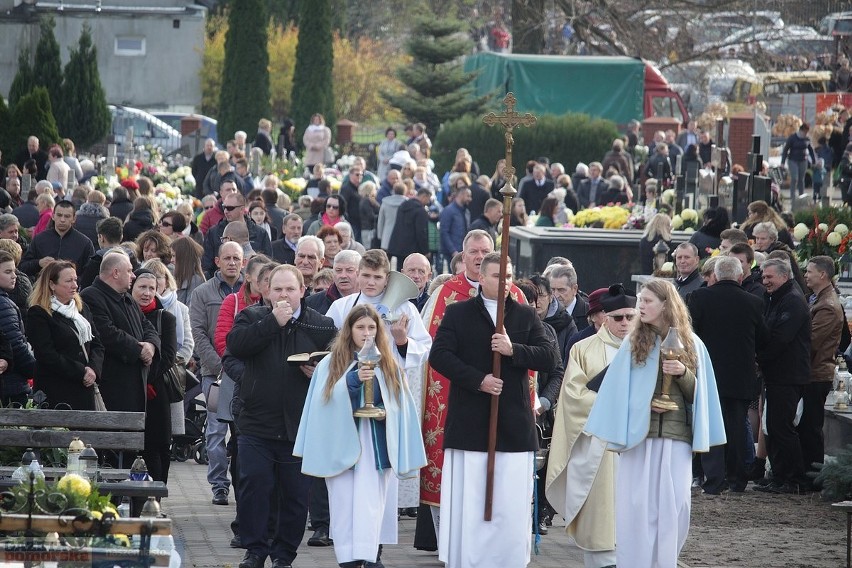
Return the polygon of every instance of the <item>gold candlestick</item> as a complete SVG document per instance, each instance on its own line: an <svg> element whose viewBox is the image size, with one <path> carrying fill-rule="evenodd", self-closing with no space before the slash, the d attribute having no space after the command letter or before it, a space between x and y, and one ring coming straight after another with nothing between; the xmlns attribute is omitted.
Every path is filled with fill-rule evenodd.
<svg viewBox="0 0 852 568"><path fill-rule="evenodd" d="M661 344L660 348L661 354L661 362L667 360L679 360L684 350L684 346L680 339L678 331L675 327L670 327L668 334ZM663 374L660 396L652 398L651 404L652 408L660 412L666 412L678 409L677 405L670 397L670 392L673 376L668 374Z"/></svg>
<svg viewBox="0 0 852 568"><path fill-rule="evenodd" d="M384 420L386 416L386 411L374 405L374 387L375 377L364 382L364 396L365 400L364 405L353 413L355 417L362 418L368 418L378 420ZM378 350L372 337L368 337L358 355L358 360L359 366L371 370L375 369L381 358L381 354Z"/></svg>

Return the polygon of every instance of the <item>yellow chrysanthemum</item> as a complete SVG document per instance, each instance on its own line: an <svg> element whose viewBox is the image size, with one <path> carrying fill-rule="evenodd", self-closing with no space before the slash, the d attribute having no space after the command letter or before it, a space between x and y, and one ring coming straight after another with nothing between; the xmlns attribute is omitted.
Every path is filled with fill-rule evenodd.
<svg viewBox="0 0 852 568"><path fill-rule="evenodd" d="M63 492L67 492L86 497L91 493L91 486L88 480L77 474L67 474L57 482L57 489Z"/></svg>

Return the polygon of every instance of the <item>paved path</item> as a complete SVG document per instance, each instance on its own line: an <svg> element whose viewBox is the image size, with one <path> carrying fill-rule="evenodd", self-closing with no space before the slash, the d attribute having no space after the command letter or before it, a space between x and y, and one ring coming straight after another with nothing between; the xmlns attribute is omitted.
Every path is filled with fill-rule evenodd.
<svg viewBox="0 0 852 568"><path fill-rule="evenodd" d="M236 568L244 554L243 550L230 548L228 544L231 537L229 525L235 514L233 499L228 507L212 505L210 488L206 480L206 467L190 461L184 463L172 462L169 485L170 497L163 500L162 510L173 519L175 543L183 560L183 566L188 568L227 567ZM548 535L542 537L539 556L533 556L530 568L583 568L582 552L570 542L564 531L564 523L555 521ZM399 545L385 547L382 559L388 568L443 568L443 563L439 562L436 554L415 550L413 546L415 519L403 518L399 526ZM332 548L308 547L306 543L311 533L307 531L294 566L298 568L319 567L332 568L337 566Z"/></svg>

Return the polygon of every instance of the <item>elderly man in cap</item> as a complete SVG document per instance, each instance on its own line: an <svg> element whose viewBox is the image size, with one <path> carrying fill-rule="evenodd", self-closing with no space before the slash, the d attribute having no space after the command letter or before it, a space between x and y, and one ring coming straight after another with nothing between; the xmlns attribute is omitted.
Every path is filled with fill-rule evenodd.
<svg viewBox="0 0 852 568"><path fill-rule="evenodd" d="M629 331L636 312L636 298L627 294L621 284L615 284L596 298L602 308L603 322L596 334L579 342L572 347L560 395L561 403L557 408L546 480L546 496L552 507L566 519L566 530L584 552L585 566L592 568L615 566L615 454L606 450L606 443L583 432L596 395L588 384L606 369Z"/></svg>

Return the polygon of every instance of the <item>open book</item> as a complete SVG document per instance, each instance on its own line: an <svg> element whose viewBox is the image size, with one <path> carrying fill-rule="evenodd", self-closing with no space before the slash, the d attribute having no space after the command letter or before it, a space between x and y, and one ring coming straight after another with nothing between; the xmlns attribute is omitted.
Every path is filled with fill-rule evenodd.
<svg viewBox="0 0 852 568"><path fill-rule="evenodd" d="M287 362L293 365L311 364L315 365L327 355L331 352L329 351L317 351L310 353L300 353L291 355L287 358Z"/></svg>

